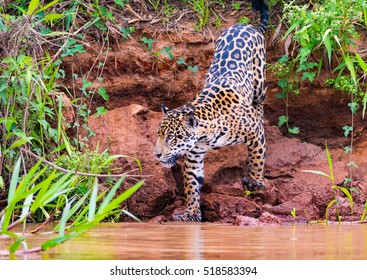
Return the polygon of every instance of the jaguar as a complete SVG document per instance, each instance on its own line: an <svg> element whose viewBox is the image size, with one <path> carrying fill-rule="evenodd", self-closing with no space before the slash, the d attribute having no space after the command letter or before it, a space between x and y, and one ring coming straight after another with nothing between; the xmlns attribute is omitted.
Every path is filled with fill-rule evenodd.
<svg viewBox="0 0 367 280"><path fill-rule="evenodd" d="M185 210L183 214L175 215L174 219L180 221L201 221L202 217L200 206L200 192L204 178L204 157L209 150L241 143L247 144L248 150L248 171L242 182L245 188L250 191L264 188L264 170L266 151L266 142L264 130L264 122L263 105L266 89L266 56L264 35L268 22L268 7L265 0L252 0L252 9L261 13L261 20L259 26L238 24L228 28L223 32L216 42L213 60L206 75L204 86L190 102L170 111L166 106L162 104L163 119L159 125L154 154L164 167L171 168L179 158L183 157L183 168L185 203Z"/></svg>

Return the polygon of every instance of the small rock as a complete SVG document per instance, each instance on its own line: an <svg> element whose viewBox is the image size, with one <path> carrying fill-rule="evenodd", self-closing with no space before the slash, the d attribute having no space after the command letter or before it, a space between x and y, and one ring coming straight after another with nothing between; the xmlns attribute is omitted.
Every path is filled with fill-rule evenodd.
<svg viewBox="0 0 367 280"><path fill-rule="evenodd" d="M236 216L233 224L239 226L258 226L260 225L259 220L256 219L251 217L245 216Z"/></svg>
<svg viewBox="0 0 367 280"><path fill-rule="evenodd" d="M147 221L149 223L162 223L166 221L166 217L163 215L159 215L155 217L154 217Z"/></svg>
<svg viewBox="0 0 367 280"><path fill-rule="evenodd" d="M280 218L268 212L263 212L260 217L259 220L264 223L269 224L280 224L284 223L280 220Z"/></svg>

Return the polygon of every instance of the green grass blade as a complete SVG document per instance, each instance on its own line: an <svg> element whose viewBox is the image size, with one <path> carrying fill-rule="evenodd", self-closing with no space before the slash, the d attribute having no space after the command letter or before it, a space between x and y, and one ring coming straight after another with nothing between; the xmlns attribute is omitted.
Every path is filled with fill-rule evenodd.
<svg viewBox="0 0 367 280"><path fill-rule="evenodd" d="M367 88L366 91L364 94L364 96L362 102L363 106L363 110L362 114L363 120L365 117L366 108L367 100Z"/></svg>
<svg viewBox="0 0 367 280"><path fill-rule="evenodd" d="M78 211L81 206L83 206L85 201L89 195L92 189L89 189L84 195L83 197L78 200L70 210L69 213L69 218L71 217ZM56 231L60 228L60 224L57 224L54 230L55 231Z"/></svg>
<svg viewBox="0 0 367 280"><path fill-rule="evenodd" d="M39 164L37 163L38 164L34 165L25 177L23 177L16 190L14 195L14 199L15 201L19 201L28 197L30 193L32 193L30 190L32 189L34 184L39 178L46 171L47 167L44 168L36 173L35 177L34 174L37 170L39 168Z"/></svg>
<svg viewBox="0 0 367 280"><path fill-rule="evenodd" d="M361 221L364 221L366 219L367 213L367 199L365 203L365 208L363 213L361 217Z"/></svg>
<svg viewBox="0 0 367 280"><path fill-rule="evenodd" d="M88 222L89 222L95 219L94 218L96 210L97 197L98 189L98 180L99 179L95 178L93 188L91 195L89 206L88 217Z"/></svg>
<svg viewBox="0 0 367 280"><path fill-rule="evenodd" d="M301 170L301 172L304 172L311 173L324 176L329 178L330 180L330 176L324 172L323 171L311 170Z"/></svg>
<svg viewBox="0 0 367 280"><path fill-rule="evenodd" d="M338 187L340 186L336 187L341 190L347 197L349 200L350 205L351 213L353 212L354 202L352 197L348 189L347 189L343 187Z"/></svg>
<svg viewBox="0 0 367 280"><path fill-rule="evenodd" d="M337 202L335 198L334 200L330 201L327 206L325 216L326 220L326 224L328 224L329 210L329 209L333 204Z"/></svg>
<svg viewBox="0 0 367 280"><path fill-rule="evenodd" d="M65 205L61 219L59 223L59 237L64 237L65 227L66 229L66 224L70 217L70 207L73 202L74 202L75 198L75 197L69 202L66 196L65 197L66 201Z"/></svg>
<svg viewBox="0 0 367 280"><path fill-rule="evenodd" d="M325 141L325 149L327 157L328 164L330 172L329 178L331 179L333 187L335 185L334 182L333 165L331 156L329 150L327 146L327 144Z"/></svg>
<svg viewBox="0 0 367 280"><path fill-rule="evenodd" d="M128 216L139 222L143 222L141 220L134 215L128 211L124 209L121 211Z"/></svg>
<svg viewBox="0 0 367 280"><path fill-rule="evenodd" d="M111 189L106 196L102 202L98 210L97 214L99 214L103 213L105 208L111 201L114 197L118 188L119 188L121 184L125 178L125 176L122 176Z"/></svg>
<svg viewBox="0 0 367 280"><path fill-rule="evenodd" d="M296 28L300 26L300 21L297 21L291 26L290 27L285 34L282 39L283 40L285 40L290 33Z"/></svg>
<svg viewBox="0 0 367 280"><path fill-rule="evenodd" d="M346 65L348 69L349 70L352 77L354 83L357 83L356 72L354 66L354 65L348 54L347 53L344 57L344 61L346 62Z"/></svg>
<svg viewBox="0 0 367 280"><path fill-rule="evenodd" d="M29 194L24 201L22 208L22 212L19 219L21 220L27 217L27 216L29 212L30 206L32 202L33 196L33 194Z"/></svg>
<svg viewBox="0 0 367 280"><path fill-rule="evenodd" d="M28 6L27 14L30 15L32 15L40 3L40 0L31 0Z"/></svg>
<svg viewBox="0 0 367 280"><path fill-rule="evenodd" d="M355 55L357 59L359 65L363 71L367 74L367 65L362 58L358 53L359 52L355 52Z"/></svg>
<svg viewBox="0 0 367 280"><path fill-rule="evenodd" d="M36 14L47 9L52 6L59 2L59 0L55 0L45 5L36 11L35 14Z"/></svg>
<svg viewBox="0 0 367 280"><path fill-rule="evenodd" d="M42 206L42 202L44 198L45 194L49 187L51 183L54 179L56 176L56 170L52 170L54 171L44 180L38 184L37 185L34 189L35 190L36 190L40 189L31 207L31 211L34 212L41 206Z"/></svg>
<svg viewBox="0 0 367 280"><path fill-rule="evenodd" d="M14 253L19 247L21 243L25 240L24 237L21 237L19 238L14 242L10 245L9 250L10 253Z"/></svg>
<svg viewBox="0 0 367 280"><path fill-rule="evenodd" d="M10 205L11 204L14 197L15 192L17 187L19 176L20 167L21 161L21 157L19 157L14 167L14 168L11 179L8 194L8 205Z"/></svg>
<svg viewBox="0 0 367 280"><path fill-rule="evenodd" d="M141 181L140 181L133 186L131 187L108 204L105 208L105 212L103 213L109 212L120 206L121 203L126 200L134 193L144 184L144 180L143 180Z"/></svg>
<svg viewBox="0 0 367 280"><path fill-rule="evenodd" d="M331 56L332 52L331 43L330 39L329 32L333 30L329 29L331 28L327 29L324 35L323 34L323 39L322 41L324 44L327 51L329 63L330 66L331 64Z"/></svg>
<svg viewBox="0 0 367 280"><path fill-rule="evenodd" d="M83 232L76 232L65 236L59 237L49 240L45 242L41 245L42 250L45 251L58 245L63 243L68 240L77 236L81 234L83 234Z"/></svg>

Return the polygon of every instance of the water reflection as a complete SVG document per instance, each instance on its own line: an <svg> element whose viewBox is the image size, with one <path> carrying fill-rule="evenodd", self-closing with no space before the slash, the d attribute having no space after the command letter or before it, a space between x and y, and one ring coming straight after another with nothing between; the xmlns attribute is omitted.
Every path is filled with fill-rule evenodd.
<svg viewBox="0 0 367 280"><path fill-rule="evenodd" d="M125 223L123 224L103 224L92 230L87 234L78 237L46 252L25 256L25 258L40 259L271 259L367 259L367 224L352 225L348 224L339 225L312 225L249 227L239 227L228 225L200 224L183 224L177 223L151 224ZM28 247L38 246L50 236L37 235L28 239ZM0 250L6 249L6 242L1 241Z"/></svg>

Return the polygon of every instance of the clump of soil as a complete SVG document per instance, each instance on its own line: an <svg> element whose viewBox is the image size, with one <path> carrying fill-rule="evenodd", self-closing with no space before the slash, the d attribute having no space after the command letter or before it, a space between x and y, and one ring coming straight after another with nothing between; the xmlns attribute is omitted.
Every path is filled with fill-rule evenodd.
<svg viewBox="0 0 367 280"><path fill-rule="evenodd" d="M300 127L300 134L292 137L276 126L279 116L284 114L285 103L274 96L278 91L276 79L268 72L268 89L265 109L267 142L266 189L247 196L241 185L241 178L246 169L246 145L239 145L210 152L205 161L205 178L202 190L201 203L204 221L243 224L279 223L293 221L290 213L295 207L298 221L318 220L324 218L327 205L333 199L337 198L339 211L344 220L359 220L367 195L366 173L367 169L367 135L364 130L366 123L360 116L356 116L353 161L359 165L359 169L354 171L353 180L354 213L350 211L348 199L341 193L333 191L329 178L302 171L315 169L329 173L323 142L328 142L333 158L335 181L339 185L349 176L347 164L350 159L345 156L343 148L349 142L343 135L342 125L350 124L350 113L347 96L342 96L321 84L302 84L299 96L293 96L289 108L291 123ZM94 87L105 87L110 97L108 101L96 98L91 109L101 106L110 109L107 114L97 117L89 116L89 127L97 133L88 143L93 147L99 146L101 151L107 148L111 154L122 154L137 158L141 161L145 184L127 203L129 212L143 219L154 221L172 220L172 214L183 210L184 201L178 166L174 172L161 166L152 153L156 139L156 131L161 118L160 108L162 103L172 108L182 105L193 97L202 87L205 75L212 59L214 47L213 41L221 31L196 32L184 27L160 31L152 27L146 27L136 31L132 39L118 44L101 57L98 44L93 45L83 54L69 60L65 67L70 83L66 85L72 93L82 86L80 78L73 87L72 78L73 68L85 73L98 62L104 62L103 82L97 82L97 72L89 72L89 80L94 80ZM275 46L268 42L269 63L282 56L282 42ZM155 39L154 51L150 52L143 43L134 38L150 37ZM175 61L182 56L188 65L199 66L196 74ZM155 56L154 52L163 49L170 46L174 60L164 55ZM123 170L137 169L134 159L121 162ZM228 16L222 29L236 21ZM330 210L332 220L336 218L334 205Z"/></svg>

